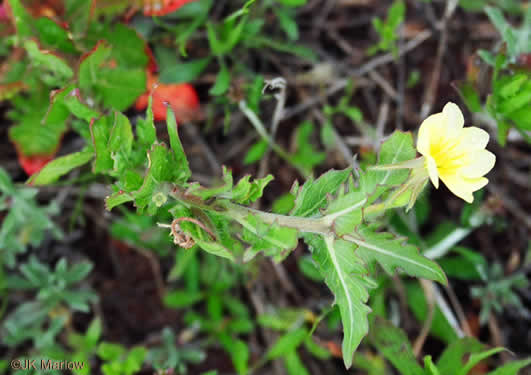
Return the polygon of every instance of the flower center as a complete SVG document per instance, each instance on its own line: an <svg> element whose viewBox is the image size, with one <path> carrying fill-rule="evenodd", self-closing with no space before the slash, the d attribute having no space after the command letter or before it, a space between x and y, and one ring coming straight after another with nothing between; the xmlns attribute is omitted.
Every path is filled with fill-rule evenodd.
<svg viewBox="0 0 531 375"><path fill-rule="evenodd" d="M431 144L430 149L430 154L435 161L439 175L453 174L461 167L467 163L468 156L466 150L462 150L458 149L459 141L456 137L455 139L443 139L438 142Z"/></svg>

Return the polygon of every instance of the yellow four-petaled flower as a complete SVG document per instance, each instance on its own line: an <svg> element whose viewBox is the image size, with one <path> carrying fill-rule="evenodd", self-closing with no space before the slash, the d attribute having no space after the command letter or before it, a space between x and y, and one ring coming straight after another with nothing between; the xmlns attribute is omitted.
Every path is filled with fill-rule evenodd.
<svg viewBox="0 0 531 375"><path fill-rule="evenodd" d="M477 127L464 127L464 118L462 112L456 104L450 102L445 105L442 112L431 115L423 121L420 127L417 142L417 150L425 157L425 163L430 179L435 187L438 188L440 178L452 193L469 203L473 201L473 192L479 190L488 183L488 178L482 177L493 168L496 159L495 155L485 149L489 139L489 133Z"/></svg>

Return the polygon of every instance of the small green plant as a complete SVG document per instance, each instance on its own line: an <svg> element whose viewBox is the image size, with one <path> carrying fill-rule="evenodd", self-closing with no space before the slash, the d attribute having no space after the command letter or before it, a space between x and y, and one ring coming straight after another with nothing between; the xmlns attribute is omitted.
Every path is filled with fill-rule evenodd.
<svg viewBox="0 0 531 375"><path fill-rule="evenodd" d="M527 311L523 305L519 296L513 289L526 289L529 285L529 281L524 274L519 273L506 277L501 264L496 262L488 270L484 281L486 285L471 288L471 295L481 301L480 324L486 324L491 314L496 313L500 314L508 306L516 307L521 311Z"/></svg>
<svg viewBox="0 0 531 375"><path fill-rule="evenodd" d="M398 53L398 49L396 42L399 37L399 26L403 23L405 18L406 6L404 2L399 0L396 0L389 9L386 20L384 21L377 17L373 19L373 26L379 35L380 41L375 45L369 48L368 53L372 55L380 51L388 52L392 52L396 59Z"/></svg>
<svg viewBox="0 0 531 375"><path fill-rule="evenodd" d="M309 310L280 309L271 313L263 314L258 317L258 323L263 327L271 329L280 333L281 335L271 347L261 361L254 366L255 370L269 361L277 359L282 359L285 367L288 374L292 375L301 374L310 374L300 357L299 350L303 348L314 357L321 360L331 358L330 352L315 341L312 337L312 333L320 320L315 317ZM313 327L305 327L308 322L313 323Z"/></svg>
<svg viewBox="0 0 531 375"><path fill-rule="evenodd" d="M164 301L167 306L180 309L187 309L184 319L191 330L207 334L211 343L220 342L223 348L231 357L234 367L241 375L248 372L249 350L247 344L238 337L250 333L254 327L250 312L246 305L233 295L237 283L243 276L243 270L236 265L208 254L199 254L196 249L191 249L186 253L178 253L176 261L176 267L171 271L170 276L173 280L183 278L187 288L169 291L165 297ZM200 309L201 305L206 305L206 311L202 313Z"/></svg>
<svg viewBox="0 0 531 375"><path fill-rule="evenodd" d="M38 247L43 239L46 232L50 232L57 238L61 238L62 234L60 230L51 219L51 216L57 215L59 211L59 207L53 202L47 206L41 206L37 203L36 198L38 190L34 188L16 186L11 180L9 176L4 169L0 168L0 212L7 211L6 215L3 219L0 231L0 249L2 252L2 265L12 269L16 264L16 256L27 251L28 246Z"/></svg>
<svg viewBox="0 0 531 375"><path fill-rule="evenodd" d="M72 332L68 335L68 344L74 351L71 357L73 361L77 361L79 363L83 363L83 368L79 369L73 369L73 372L77 375L87 375L91 374L91 358L95 355L102 333L102 324L100 319L96 318L90 324L84 334Z"/></svg>
<svg viewBox="0 0 531 375"><path fill-rule="evenodd" d="M407 336L404 331L394 326L390 323L380 318L375 318L368 340L393 366L400 374L409 375L441 375L445 374L466 375L480 362L504 350L503 348L485 349L484 345L472 338L464 338L456 341L447 347L435 363L430 355L424 356L424 367L419 365L412 350ZM531 364L531 358L510 362L488 373L488 375L517 375L519 370ZM364 367L375 374L384 373L381 368L381 362L362 360L357 359L354 363L364 363Z"/></svg>
<svg viewBox="0 0 531 375"><path fill-rule="evenodd" d="M28 262L20 266L20 273L24 276L8 275L6 279L6 288L12 291L21 290L29 290L36 291L36 299L30 302L26 302L18 306L11 314L7 316L2 326L2 342L10 347L14 347L29 339L33 341L34 347L45 352L62 352L61 347L56 344L55 339L57 335L70 320L70 310L85 312L89 312L89 303L95 301L97 297L90 289L76 287L90 272L93 266L87 262L81 262L69 267L64 257L57 262L53 270L38 260L35 256L31 256Z"/></svg>
<svg viewBox="0 0 531 375"><path fill-rule="evenodd" d="M167 369L172 369L175 374L188 374L187 366L190 364L197 364L202 362L206 357L204 352L196 348L190 347L177 347L176 344L177 339L175 334L171 328L164 328L162 332L162 342L160 346L149 350L145 361L152 363L155 370L162 375Z"/></svg>
<svg viewBox="0 0 531 375"><path fill-rule="evenodd" d="M103 342L98 345L97 352L98 357L105 363L100 367L104 375L132 375L140 371L144 362L148 350L144 347L138 346L127 351L122 345L107 342Z"/></svg>
<svg viewBox="0 0 531 375"><path fill-rule="evenodd" d="M516 129L527 142L531 143L531 139L527 133L531 130L531 76L525 61L531 50L531 44L529 37L529 30L531 26L531 8L525 11L521 28L514 28L504 17L503 13L500 9L486 6L485 11L503 39L504 47L495 55L483 49L477 52L487 64L494 68L491 83L491 92L484 104L481 103L480 96L474 82L465 82L460 85L460 91L471 111L481 113L495 120L498 132L498 141L501 145L505 145L508 133L511 128Z"/></svg>
<svg viewBox="0 0 531 375"><path fill-rule="evenodd" d="M234 184L230 171L225 170L222 185L207 189L194 182L188 183L190 171L177 134L177 128L170 110L167 127L170 138L170 148L157 141L149 108L146 120L138 122L136 138L126 117L118 113L108 116L102 116L93 124L94 144L94 171L118 177L113 192L105 201L108 209L127 202L134 202L140 212L155 213L159 210L168 210L174 217L173 223L161 225L169 228L175 243L187 247L196 245L208 252L231 260L242 259L248 261L261 251L279 262L290 253L301 237L311 246L314 259L336 297L341 313L345 335L343 347L345 364L350 367L353 352L368 329L366 314L370 311L365 304L368 297L367 288L374 286L364 265L379 262L389 273L398 267L410 274L445 282L445 276L435 264L419 255L414 247L407 245L387 234L379 232L375 224L366 223L362 217L376 219L380 213L397 198L397 192L389 193L408 178L408 170L370 170L361 172L356 186L351 170L329 171L316 180L309 180L302 187L294 186L292 192L296 198L290 215L279 215L253 210L245 206L259 198L271 177L254 181L247 177ZM379 165L409 160L415 156L412 137L408 134L397 132L381 146ZM33 183L52 182L77 164L68 164L68 156L53 161L32 179ZM147 151L149 163L145 175L133 171L144 165L140 155ZM153 197L161 192L169 198L160 208ZM375 203L376 199L387 196L388 203ZM231 224L234 220L241 225L239 230ZM56 165L63 165L60 171Z"/></svg>

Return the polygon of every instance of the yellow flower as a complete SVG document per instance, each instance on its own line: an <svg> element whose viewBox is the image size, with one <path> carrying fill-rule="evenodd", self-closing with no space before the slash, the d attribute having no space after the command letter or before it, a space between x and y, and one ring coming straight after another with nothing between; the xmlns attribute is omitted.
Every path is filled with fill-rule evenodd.
<svg viewBox="0 0 531 375"><path fill-rule="evenodd" d="M488 178L482 177L493 168L496 159L495 155L485 149L489 139L489 133L477 127L464 127L464 118L462 112L456 104L450 102L445 105L442 112L430 116L423 121L420 127L417 142L417 150L424 156L424 160L430 179L435 187L438 188L440 178L452 193L469 203L473 202L473 192L479 190L488 183Z"/></svg>

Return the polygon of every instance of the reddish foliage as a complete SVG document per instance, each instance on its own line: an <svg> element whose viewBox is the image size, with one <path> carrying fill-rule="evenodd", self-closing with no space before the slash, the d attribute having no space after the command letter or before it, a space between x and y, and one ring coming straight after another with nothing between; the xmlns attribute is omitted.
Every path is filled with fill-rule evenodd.
<svg viewBox="0 0 531 375"><path fill-rule="evenodd" d="M54 155L37 155L27 156L17 151L18 156L18 160L20 164L28 176L30 176L38 172L49 162L53 159Z"/></svg>
<svg viewBox="0 0 531 375"><path fill-rule="evenodd" d="M531 69L531 53L525 53L518 56L518 64L523 67L527 69Z"/></svg>
<svg viewBox="0 0 531 375"><path fill-rule="evenodd" d="M195 0L143 0L143 13L147 16L162 16L176 11L183 6Z"/></svg>
<svg viewBox="0 0 531 375"><path fill-rule="evenodd" d="M167 105L171 106L176 118L177 123L186 123L198 118L199 112L199 99L195 89L192 85L186 83L178 84L162 84L158 83L150 92L144 94L137 99L135 107L139 112L147 109L150 94L153 100L152 107L155 121L166 121ZM156 81L156 77L150 76L148 79L148 87L153 87Z"/></svg>
<svg viewBox="0 0 531 375"><path fill-rule="evenodd" d="M148 63L147 68L150 73L156 73L158 70L158 66L152 51L148 44L146 42L145 48L145 52L148 58Z"/></svg>
<svg viewBox="0 0 531 375"><path fill-rule="evenodd" d="M9 20L9 18L6 7L2 4L0 4L0 22L3 22Z"/></svg>

